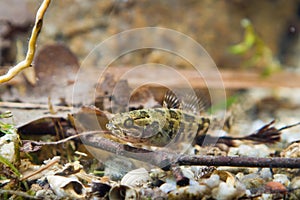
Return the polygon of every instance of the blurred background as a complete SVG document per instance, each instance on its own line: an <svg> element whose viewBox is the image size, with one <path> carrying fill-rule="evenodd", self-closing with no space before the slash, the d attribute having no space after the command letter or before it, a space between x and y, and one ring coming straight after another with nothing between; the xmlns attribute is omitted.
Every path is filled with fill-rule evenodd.
<svg viewBox="0 0 300 200"><path fill-rule="evenodd" d="M142 0L94 0L90 1L66 0L64 1L52 1L45 18L42 33L39 38L38 50L47 44L59 43L64 44L77 56L80 61L99 43L114 34L133 28L153 26L164 27L176 30L189 36L201 44L211 56L219 68L241 68L245 67L262 70L268 66L278 64L282 67L297 68L299 64L298 52L300 48L299 36L300 20L300 0L294 0L287 1L281 0L259 0L247 1L237 0L219 1L203 0L199 1L195 0L167 0L163 1L155 0L150 1ZM15 64L17 60L17 41L22 40L24 53L27 48L27 41L33 25L35 13L41 1L29 0L1 0L0 5L0 66ZM141 53L130 62L150 61L161 62L166 58L158 53L150 50ZM245 46L242 52L230 47L241 43ZM257 42L245 41L247 33L255 38ZM256 61L247 62L253 55L258 57ZM266 53L262 53L266 49L270 49L271 57ZM171 64L179 66L184 64L175 62ZM243 24L246 18L251 25Z"/></svg>
<svg viewBox="0 0 300 200"><path fill-rule="evenodd" d="M57 1L53 0L50 5L44 18L43 28L37 43L37 52L31 70L25 70L22 76L18 76L0 89L1 100L5 102L25 102L48 103L51 96L51 103L63 105L70 105L72 96L74 78L80 65L89 53L101 42L113 35L130 29L142 27L164 27L178 31L192 38L201 44L214 61L222 75L226 90L228 108L240 93L247 95L242 102L249 103L252 111L251 120L244 120L243 123L258 119L264 119L265 123L273 119L280 119L283 125L299 122L300 98L299 58L300 46L299 34L300 22L300 0L254 0L250 1L234 0L221 1L213 0L163 0L92 0L88 1L72 0ZM9 67L24 59L27 48L28 39L32 29L36 12L42 1L30 0L1 0L0 5L0 70L3 75ZM158 63L184 70L191 68L190 63L182 59L177 58L163 51L147 49L128 54L115 61L111 65L130 67L146 63ZM111 88L115 84L114 77L107 76L99 96L110 94L103 89ZM164 94L160 88L153 93L156 101L161 102ZM87 65L96 66L102 56L87 60ZM23 121L27 121L35 114L29 113ZM13 116L20 115L18 119L25 115L19 110ZM164 78L164 74L160 74L160 79ZM294 137L299 138L297 131Z"/></svg>

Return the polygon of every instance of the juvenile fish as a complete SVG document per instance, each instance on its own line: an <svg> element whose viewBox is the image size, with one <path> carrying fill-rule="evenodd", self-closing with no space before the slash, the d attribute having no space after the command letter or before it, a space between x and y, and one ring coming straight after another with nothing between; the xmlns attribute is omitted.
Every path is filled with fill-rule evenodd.
<svg viewBox="0 0 300 200"><path fill-rule="evenodd" d="M198 132L206 133L210 124L209 118L198 115L193 112L194 106L192 105L187 105L184 107L190 109L183 109L178 99L173 94L167 93L164 103L164 107L160 108L154 108L135 110L129 112L119 113L115 114L106 126L114 136L126 142L129 142L140 145L163 147L173 142L184 142L191 143ZM194 103L198 101L190 101Z"/></svg>

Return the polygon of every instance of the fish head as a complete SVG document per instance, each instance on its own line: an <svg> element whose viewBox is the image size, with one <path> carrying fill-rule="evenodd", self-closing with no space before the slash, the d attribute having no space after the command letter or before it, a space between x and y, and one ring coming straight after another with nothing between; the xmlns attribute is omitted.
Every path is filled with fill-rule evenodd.
<svg viewBox="0 0 300 200"><path fill-rule="evenodd" d="M141 143L154 135L159 131L159 125L160 127L159 121L153 119L147 111L148 110L136 110L128 112L115 114L114 116L109 122L106 126L108 130L110 130L113 135L117 137L126 141L131 142Z"/></svg>

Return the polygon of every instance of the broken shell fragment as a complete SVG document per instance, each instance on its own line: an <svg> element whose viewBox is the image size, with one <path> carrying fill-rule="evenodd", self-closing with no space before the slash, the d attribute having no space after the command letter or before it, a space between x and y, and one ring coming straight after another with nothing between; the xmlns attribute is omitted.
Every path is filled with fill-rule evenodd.
<svg viewBox="0 0 300 200"><path fill-rule="evenodd" d="M293 143L290 145L280 153L281 158L282 157L289 158L296 158L300 157L300 143L298 142L294 142L296 143Z"/></svg>
<svg viewBox="0 0 300 200"><path fill-rule="evenodd" d="M211 175L208 179L201 180L203 181L201 182L211 188L217 187L218 186L220 182L220 177L216 174Z"/></svg>
<svg viewBox="0 0 300 200"><path fill-rule="evenodd" d="M168 195L168 198L176 200L174 199L183 200L181 199L188 200L199 199L199 197L205 197L203 196L209 192L209 188L206 186L204 185L200 185L198 184L196 185L181 187L176 190L171 191Z"/></svg>
<svg viewBox="0 0 300 200"><path fill-rule="evenodd" d="M79 199L85 197L86 193L86 190L82 183L75 177L66 177L55 175L50 175L46 177L49 183L51 188L58 197L62 198L66 198L66 197L70 198Z"/></svg>
<svg viewBox="0 0 300 200"><path fill-rule="evenodd" d="M165 183L163 184L159 187L161 191L167 194L168 193L176 189L176 183L174 182L172 183Z"/></svg>
<svg viewBox="0 0 300 200"><path fill-rule="evenodd" d="M145 168L140 168L138 169L137 169L130 171L123 177L121 181L121 185L124 185L133 187L137 187L142 185L150 181L151 179L150 175L149 174Z"/></svg>
<svg viewBox="0 0 300 200"><path fill-rule="evenodd" d="M194 180L194 176L195 176L193 171L189 168L181 168L182 174L187 178L191 180Z"/></svg>
<svg viewBox="0 0 300 200"><path fill-rule="evenodd" d="M236 184L235 183L235 179L234 175L227 171L220 170L216 170L212 173L218 175L220 179L221 180L232 185Z"/></svg>
<svg viewBox="0 0 300 200"><path fill-rule="evenodd" d="M91 192L95 194L95 195L99 197L103 197L107 195L111 188L111 186L105 183L93 181L91 185L91 190L92 190Z"/></svg>
<svg viewBox="0 0 300 200"><path fill-rule="evenodd" d="M213 189L211 193L212 193L212 197L215 199L229 200L232 199L237 198L243 195L244 194L243 191L240 191L234 187L235 186L230 183L220 182L219 186Z"/></svg>
<svg viewBox="0 0 300 200"><path fill-rule="evenodd" d="M115 200L134 200L138 199L138 192L133 188L129 186L123 185L117 185L113 187L112 187L110 191L109 192L109 199Z"/></svg>

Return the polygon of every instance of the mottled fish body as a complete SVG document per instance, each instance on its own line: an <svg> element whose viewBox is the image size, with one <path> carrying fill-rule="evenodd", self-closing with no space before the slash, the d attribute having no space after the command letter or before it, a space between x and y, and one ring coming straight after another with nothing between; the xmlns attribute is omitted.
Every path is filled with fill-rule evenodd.
<svg viewBox="0 0 300 200"><path fill-rule="evenodd" d="M114 116L107 125L107 129L111 131L114 136L126 142L130 142L134 144L161 147L163 147L171 143L179 142L182 143L191 143L198 132L204 133L208 130L210 123L209 118L201 116L191 111L194 109L193 105L187 105L188 109L182 109L182 105L179 101L173 94L167 93L164 103L164 107L160 108L154 108L135 110L128 112L114 114ZM191 101L195 103L199 101Z"/></svg>

